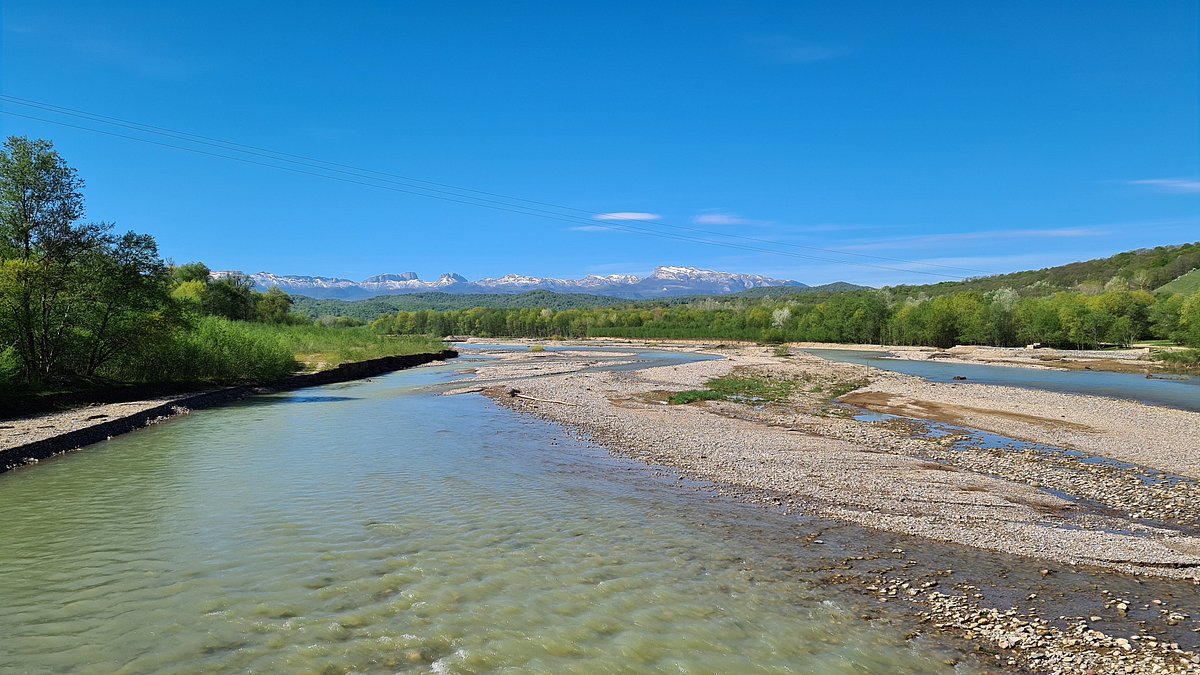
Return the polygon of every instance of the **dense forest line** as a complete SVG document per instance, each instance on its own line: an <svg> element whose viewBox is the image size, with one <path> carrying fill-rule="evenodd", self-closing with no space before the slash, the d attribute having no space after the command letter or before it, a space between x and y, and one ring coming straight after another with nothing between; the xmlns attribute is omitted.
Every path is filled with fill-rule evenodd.
<svg viewBox="0 0 1200 675"><path fill-rule="evenodd" d="M507 309L530 308L548 308L554 310L591 307L604 307L625 304L630 301L619 298L579 293L560 293L544 290L536 290L518 294L459 294L440 292L427 292L378 296L373 298L361 300L319 299L302 296L294 296L293 312L313 319L347 317L368 322L385 314L426 309L442 311L468 309L479 307Z"/></svg>
<svg viewBox="0 0 1200 675"><path fill-rule="evenodd" d="M256 293L247 278L232 276L214 278L203 264L171 265L160 256L153 236L133 232L117 233L111 223L84 223L84 182L47 141L10 136L0 151L0 398L26 393L108 386L112 383L186 381L229 382L262 381L299 370L303 362L335 365L338 361L440 349L440 342L426 338L388 339L363 327L344 329L320 326L292 312L292 299L278 289Z"/></svg>
<svg viewBox="0 0 1200 675"><path fill-rule="evenodd" d="M372 329L385 334L419 334L535 337L595 337L696 338L863 343L947 347L959 344L1018 346L1034 343L1065 348L1092 348L1108 345L1126 345L1142 339L1168 340L1200 347L1200 294L1155 295L1143 290L1111 290L1092 294L1064 291L1042 297L1023 298L1010 288L991 292L962 292L934 297L898 298L888 290L849 292L820 297L795 296L754 300L713 298L671 306L628 305L619 307L562 310L478 308L452 311L417 310L383 316L371 323Z"/></svg>

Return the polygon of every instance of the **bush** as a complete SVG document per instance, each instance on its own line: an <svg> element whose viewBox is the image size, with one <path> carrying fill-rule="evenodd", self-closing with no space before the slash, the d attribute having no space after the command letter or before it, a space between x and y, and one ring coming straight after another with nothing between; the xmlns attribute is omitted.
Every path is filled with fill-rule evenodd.
<svg viewBox="0 0 1200 675"><path fill-rule="evenodd" d="M256 382L279 378L295 372L298 364L291 350L276 336L256 329L251 325L214 316L200 318L191 330L177 332L166 344L154 346L153 350L133 355L104 374L112 378L131 381L183 381Z"/></svg>
<svg viewBox="0 0 1200 675"><path fill-rule="evenodd" d="M1190 371L1200 371L1200 349L1185 349L1187 350L1169 351L1157 351L1153 354L1158 360L1164 364L1183 370Z"/></svg>

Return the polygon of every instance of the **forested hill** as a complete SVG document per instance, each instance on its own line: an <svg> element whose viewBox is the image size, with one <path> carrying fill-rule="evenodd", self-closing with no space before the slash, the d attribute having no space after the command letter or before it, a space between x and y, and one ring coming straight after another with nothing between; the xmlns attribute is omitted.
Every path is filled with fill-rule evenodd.
<svg viewBox="0 0 1200 675"><path fill-rule="evenodd" d="M780 297L801 294L825 294L866 290L871 290L871 287L844 282L835 282L816 286L811 286L799 288L795 287L761 287L749 289L732 295L731 297L760 298Z"/></svg>
<svg viewBox="0 0 1200 675"><path fill-rule="evenodd" d="M369 322L383 315L403 311L433 310L441 311L477 308L500 309L550 309L555 311L569 309L603 307L629 303L627 299L587 294L563 293L539 290L518 294L457 294L434 292L381 296L364 300L351 301L332 299L316 299L303 296L294 296L293 312L313 318L335 316L345 316Z"/></svg>
<svg viewBox="0 0 1200 675"><path fill-rule="evenodd" d="M1056 267L925 285L902 285L887 288L894 296L913 297L921 295L936 296L967 291L987 292L1009 287L1024 297L1049 295L1062 290L1096 291L1113 288L1154 291L1195 269L1200 268L1200 242L1187 244L1163 246L1120 253L1107 258L1072 263Z"/></svg>

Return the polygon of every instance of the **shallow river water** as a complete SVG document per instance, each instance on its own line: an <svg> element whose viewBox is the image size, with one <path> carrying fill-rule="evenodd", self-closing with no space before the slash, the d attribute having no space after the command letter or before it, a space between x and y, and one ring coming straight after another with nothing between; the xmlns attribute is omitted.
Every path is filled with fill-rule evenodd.
<svg viewBox="0 0 1200 675"><path fill-rule="evenodd" d="M976 672L976 667L955 662L960 645L905 637L915 623L874 606L863 620L867 600L820 581L838 538L850 546L859 530L845 529L813 544L814 523L724 501L565 436L561 429L516 415L477 396L440 397L428 390L469 362L394 373L373 380L267 396L169 421L39 465L0 475L0 672L477 672L481 671L602 672L608 671L882 673Z"/></svg>
<svg viewBox="0 0 1200 675"><path fill-rule="evenodd" d="M1156 405L1200 412L1200 377L1182 375L1147 378L1143 375L1097 371L1080 371L938 361L895 358L885 352L843 349L804 349L806 353L834 361L860 364L916 376L936 382L953 382L955 377L962 377L972 383L1020 387L1067 393L1091 395L1133 400Z"/></svg>

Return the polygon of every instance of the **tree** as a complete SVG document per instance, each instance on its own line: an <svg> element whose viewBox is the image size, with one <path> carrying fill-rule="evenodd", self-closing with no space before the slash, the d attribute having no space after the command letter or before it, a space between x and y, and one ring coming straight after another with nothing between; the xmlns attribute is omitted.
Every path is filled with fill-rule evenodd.
<svg viewBox="0 0 1200 675"><path fill-rule="evenodd" d="M176 326L168 291L168 274L152 237L131 233L114 237L111 223L80 223L83 213L82 181L47 141L10 136L0 152L0 352L19 355L24 378L30 382L83 374L89 377L118 354L168 334Z"/></svg>
<svg viewBox="0 0 1200 675"><path fill-rule="evenodd" d="M144 349L152 344L160 344L178 324L178 316L171 310L168 269L158 254L156 244L152 237L129 232L118 238L113 238L81 261L82 272L89 281L83 291L86 301L80 321L79 332L83 343L82 362L78 369L83 375L94 376L97 370L118 354L137 346Z"/></svg>
<svg viewBox="0 0 1200 675"><path fill-rule="evenodd" d="M270 287L266 293L259 296L257 300L257 318L262 321L272 323L288 323L290 311L294 301L288 294L277 287Z"/></svg>
<svg viewBox="0 0 1200 675"><path fill-rule="evenodd" d="M256 295L253 290L253 282L248 276L235 274L221 277L208 283L203 296L203 310L205 314L220 316L233 320L251 320L256 317L257 309Z"/></svg>
<svg viewBox="0 0 1200 675"><path fill-rule="evenodd" d="M110 225L76 223L83 214L82 181L53 148L49 141L10 136L0 154L0 296L10 333L3 340L18 347L27 379L44 378L53 374L65 356L72 334L71 328L81 309L77 260L107 244Z"/></svg>
<svg viewBox="0 0 1200 675"><path fill-rule="evenodd" d="M205 284L209 282L211 275L210 269L203 262L195 262L177 266L171 269L171 273L172 281L177 284L192 282L201 282Z"/></svg>

